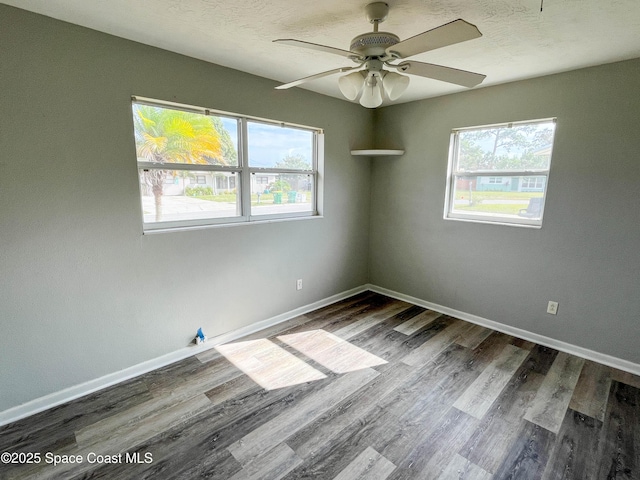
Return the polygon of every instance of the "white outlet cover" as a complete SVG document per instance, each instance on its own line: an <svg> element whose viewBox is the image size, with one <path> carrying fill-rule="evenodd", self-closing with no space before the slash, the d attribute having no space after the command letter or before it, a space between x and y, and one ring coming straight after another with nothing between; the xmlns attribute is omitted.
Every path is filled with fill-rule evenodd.
<svg viewBox="0 0 640 480"><path fill-rule="evenodd" d="M558 307L558 302L552 301L550 301L548 302L547 313L554 315L558 314L557 313Z"/></svg>

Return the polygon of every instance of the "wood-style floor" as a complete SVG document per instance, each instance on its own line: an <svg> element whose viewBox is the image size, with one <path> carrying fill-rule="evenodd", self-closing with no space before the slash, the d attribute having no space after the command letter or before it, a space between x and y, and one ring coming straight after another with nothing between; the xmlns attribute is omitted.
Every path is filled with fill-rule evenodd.
<svg viewBox="0 0 640 480"><path fill-rule="evenodd" d="M108 389L0 428L0 451L41 453L40 464L20 465L0 464L0 478L223 479L481 479L640 479L640 377L380 295L368 292L313 312L228 345L214 349ZM51 465L52 455L81 455L81 463Z"/></svg>

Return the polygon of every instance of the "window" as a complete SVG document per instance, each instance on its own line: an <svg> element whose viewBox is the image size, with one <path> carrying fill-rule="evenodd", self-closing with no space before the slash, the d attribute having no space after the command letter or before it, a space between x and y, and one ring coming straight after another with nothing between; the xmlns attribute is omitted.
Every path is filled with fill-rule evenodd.
<svg viewBox="0 0 640 480"><path fill-rule="evenodd" d="M544 177L524 177L522 181L522 186L523 190L542 190L544 186Z"/></svg>
<svg viewBox="0 0 640 480"><path fill-rule="evenodd" d="M263 122L249 121L247 125L248 137L248 162L252 172L251 195L257 200L251 204L251 215L256 216L264 216L280 213L310 213L313 209L313 174L313 140L314 132L309 130L290 128ZM265 189L264 179L268 182Z"/></svg>
<svg viewBox="0 0 640 480"><path fill-rule="evenodd" d="M537 227L541 227L549 173L556 121L552 119L530 121L459 129L452 131L444 219L484 222Z"/></svg>
<svg viewBox="0 0 640 480"><path fill-rule="evenodd" d="M227 223L236 223L318 215L318 173L322 160L322 133L320 129L214 111L202 108L134 97L132 106L144 231Z"/></svg>

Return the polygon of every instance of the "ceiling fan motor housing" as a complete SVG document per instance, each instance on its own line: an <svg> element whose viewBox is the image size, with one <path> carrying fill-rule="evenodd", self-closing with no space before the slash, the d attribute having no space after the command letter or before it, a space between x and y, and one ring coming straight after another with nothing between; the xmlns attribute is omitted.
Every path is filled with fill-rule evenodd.
<svg viewBox="0 0 640 480"><path fill-rule="evenodd" d="M394 34L386 32L369 32L355 37L352 41L349 50L356 53L364 57L373 56L381 56L385 55L385 50L389 47L399 43L400 39Z"/></svg>

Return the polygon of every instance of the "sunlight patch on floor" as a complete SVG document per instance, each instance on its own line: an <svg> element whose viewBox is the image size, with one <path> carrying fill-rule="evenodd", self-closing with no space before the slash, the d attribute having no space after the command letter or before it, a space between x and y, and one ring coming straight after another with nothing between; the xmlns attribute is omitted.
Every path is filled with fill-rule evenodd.
<svg viewBox="0 0 640 480"><path fill-rule="evenodd" d="M386 361L366 351L331 333L321 330L312 330L288 335L278 336L278 340L289 345L313 360L336 373L345 373L379 365L386 364Z"/></svg>
<svg viewBox="0 0 640 480"><path fill-rule="evenodd" d="M263 388L271 390L322 379L327 376L310 366L303 361L267 339L254 340L216 346L215 348L232 363Z"/></svg>

